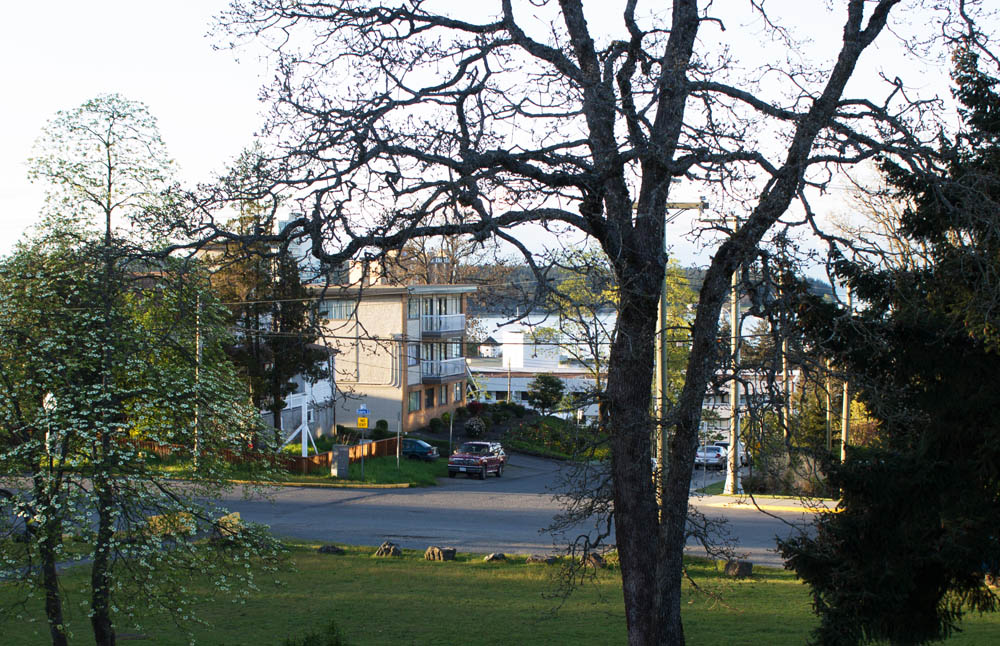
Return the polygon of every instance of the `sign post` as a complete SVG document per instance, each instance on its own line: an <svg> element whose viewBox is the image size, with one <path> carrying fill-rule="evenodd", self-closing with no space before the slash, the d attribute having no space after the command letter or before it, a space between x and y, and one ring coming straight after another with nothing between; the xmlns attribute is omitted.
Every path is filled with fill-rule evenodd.
<svg viewBox="0 0 1000 646"><path fill-rule="evenodd" d="M365 454L367 450L364 440L368 426L368 416L370 412L365 403L362 403L360 407L357 410L357 427L362 430L361 465L361 479L364 483L365 471Z"/></svg>

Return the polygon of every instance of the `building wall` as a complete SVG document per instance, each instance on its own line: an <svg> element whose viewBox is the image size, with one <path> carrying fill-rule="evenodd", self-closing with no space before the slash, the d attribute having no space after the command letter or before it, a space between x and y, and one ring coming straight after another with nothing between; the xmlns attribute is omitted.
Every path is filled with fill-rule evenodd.
<svg viewBox="0 0 1000 646"><path fill-rule="evenodd" d="M404 430L412 430L427 426L432 418L440 418L443 413L447 412L451 414L459 407L465 405L466 401L465 395L467 386L464 378L459 380L437 385L416 385L408 388L405 403L407 412ZM409 410L410 393L416 393L420 399L420 408L414 411ZM434 404L431 408L427 406L427 392L430 388L434 391ZM440 395L442 387L446 390L448 396L446 404L441 402ZM460 393L460 397L456 399L456 390Z"/></svg>

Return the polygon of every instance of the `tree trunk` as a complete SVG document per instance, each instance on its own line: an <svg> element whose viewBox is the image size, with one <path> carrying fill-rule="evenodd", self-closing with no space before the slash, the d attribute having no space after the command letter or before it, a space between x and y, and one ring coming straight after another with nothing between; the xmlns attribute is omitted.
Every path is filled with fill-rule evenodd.
<svg viewBox="0 0 1000 646"><path fill-rule="evenodd" d="M95 477L94 485L97 496L98 526L91 576L91 620L95 643L99 646L115 646L115 633L111 617L111 546L114 532L113 517L113 496L110 490L111 484L107 477ZM106 431L101 441L105 457L110 450L110 442Z"/></svg>
<svg viewBox="0 0 1000 646"><path fill-rule="evenodd" d="M606 395L602 407L611 434L616 540L621 565L629 644L635 646L656 644L658 629L664 618L661 613L661 586L656 559L659 530L650 457L651 420L649 415L653 372L653 344L655 339L658 291L654 280L645 280L655 288L621 290L616 336L611 351Z"/></svg>
<svg viewBox="0 0 1000 646"><path fill-rule="evenodd" d="M68 646L68 639L65 627L57 566L57 555L56 548L61 540L62 522L60 514L47 514L45 523L37 530L41 532L41 539L38 543L42 569L42 586L45 592L45 611L53 646ZM35 503L51 505L52 493L45 484L41 474L36 473L33 480Z"/></svg>

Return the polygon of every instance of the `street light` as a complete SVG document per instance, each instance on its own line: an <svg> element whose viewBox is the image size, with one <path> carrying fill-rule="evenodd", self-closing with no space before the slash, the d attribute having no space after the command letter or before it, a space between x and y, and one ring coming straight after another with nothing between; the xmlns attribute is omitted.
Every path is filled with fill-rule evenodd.
<svg viewBox="0 0 1000 646"><path fill-rule="evenodd" d="M665 436L666 415L669 407L668 388L669 383L668 372L668 347L666 340L668 321L668 280L667 269L665 265L659 304L659 333L657 338L659 367L657 374L658 406L659 427L657 434L657 454L659 463L657 489L658 498L661 508L666 496L666 472L669 446ZM702 195L697 202L667 202L665 208L679 210L672 217L668 214L665 218L662 245L663 253L667 252L667 225L678 217L682 211L697 209L699 221L709 205Z"/></svg>

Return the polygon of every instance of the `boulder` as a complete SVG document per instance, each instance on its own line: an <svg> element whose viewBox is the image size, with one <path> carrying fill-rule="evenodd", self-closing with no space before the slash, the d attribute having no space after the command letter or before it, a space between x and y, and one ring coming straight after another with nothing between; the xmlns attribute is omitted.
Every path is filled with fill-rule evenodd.
<svg viewBox="0 0 1000 646"><path fill-rule="evenodd" d="M391 556L396 557L401 557L402 553L399 547L395 544L389 541L384 541L379 547L374 555L377 557L387 557Z"/></svg>
<svg viewBox="0 0 1000 646"><path fill-rule="evenodd" d="M492 553L484 557L484 561L488 562L505 561L506 557L504 553L496 552L498 553Z"/></svg>
<svg viewBox="0 0 1000 646"><path fill-rule="evenodd" d="M434 561L450 561L455 559L457 549L449 547L442 548L437 546L432 545L427 548L424 555L425 560Z"/></svg>
<svg viewBox="0 0 1000 646"><path fill-rule="evenodd" d="M726 563L725 570L725 575L734 578L746 578L752 576L752 562L744 560L731 559Z"/></svg>
<svg viewBox="0 0 1000 646"><path fill-rule="evenodd" d="M324 554L341 555L345 553L345 551L337 546L332 544L327 544L318 548L317 552Z"/></svg>
<svg viewBox="0 0 1000 646"><path fill-rule="evenodd" d="M536 555L532 554L534 555L529 555L526 559L526 564L542 564L551 565L557 563L557 558L553 556L548 556Z"/></svg>

